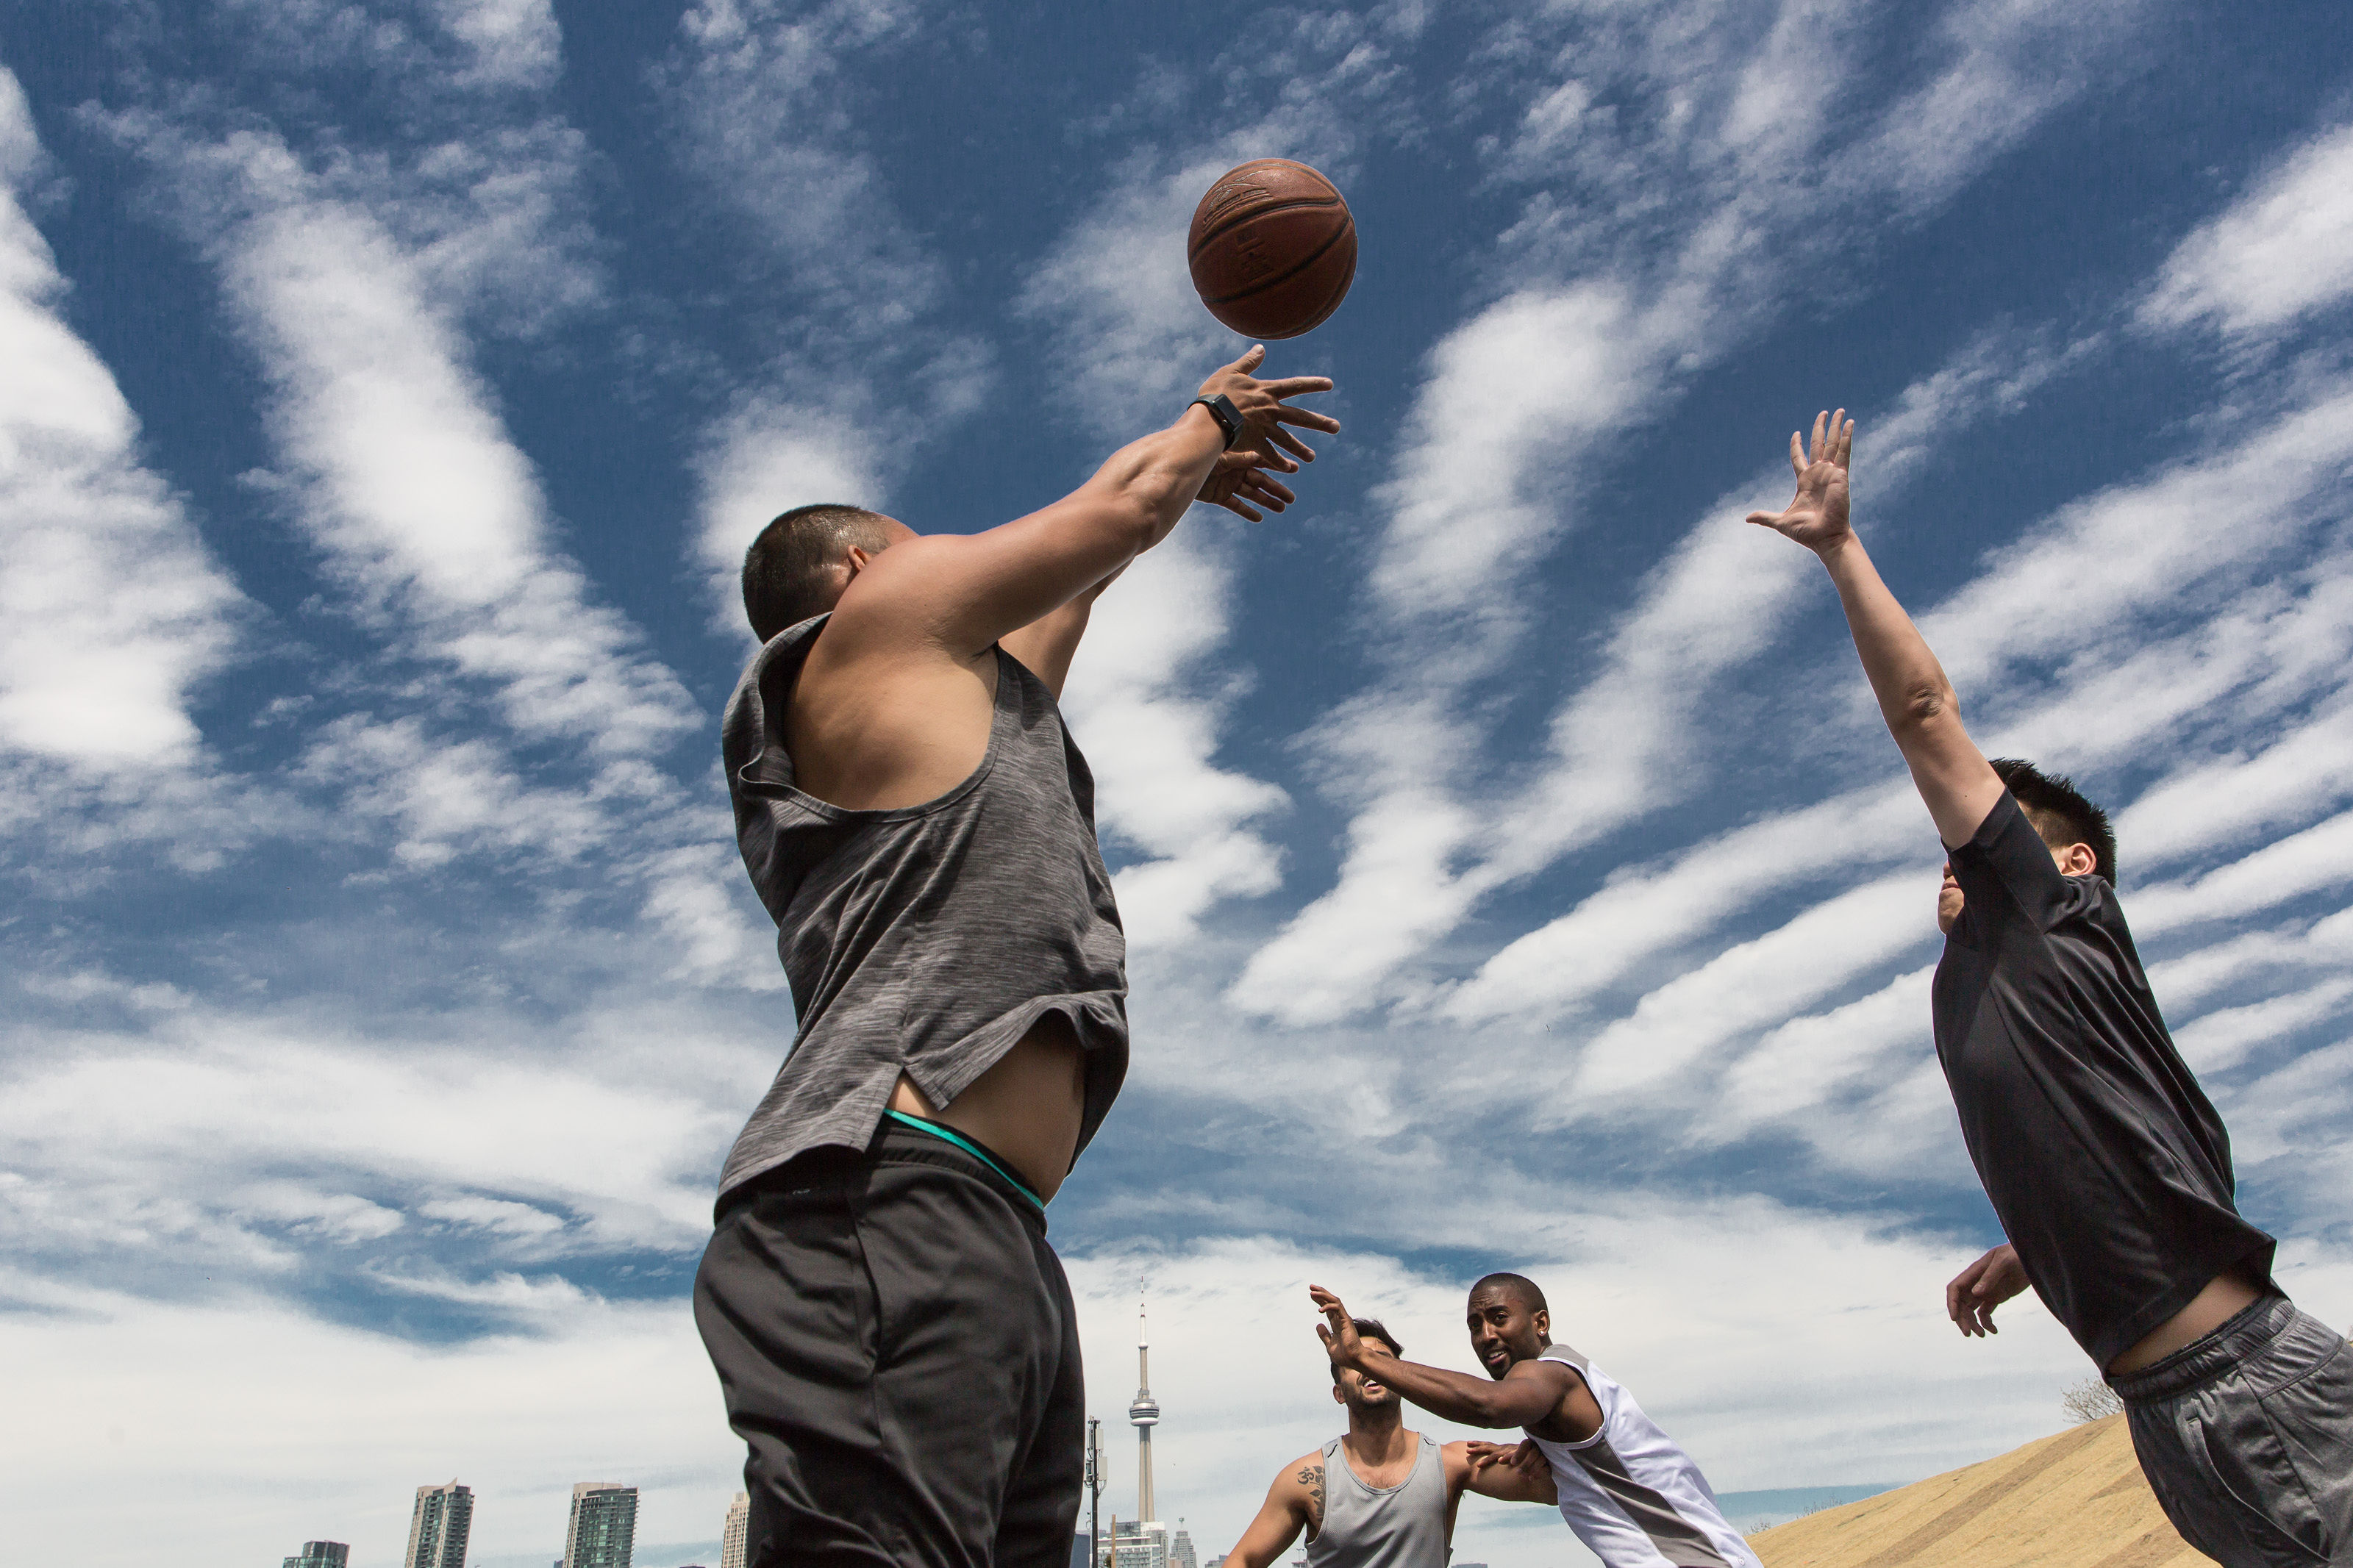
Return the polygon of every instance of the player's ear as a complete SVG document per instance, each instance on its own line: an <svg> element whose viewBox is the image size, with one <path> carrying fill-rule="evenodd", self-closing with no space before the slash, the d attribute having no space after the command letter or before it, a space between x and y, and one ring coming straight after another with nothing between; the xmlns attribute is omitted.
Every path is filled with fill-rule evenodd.
<svg viewBox="0 0 2353 1568"><path fill-rule="evenodd" d="M2076 842L2055 853L2054 857L2063 876L2081 876L2092 874L2097 868L2096 853L2087 845Z"/></svg>
<svg viewBox="0 0 2353 1568"><path fill-rule="evenodd" d="M1550 1325L1548 1309L1539 1308L1533 1314L1533 1323L1536 1332L1540 1338L1548 1341Z"/></svg>
<svg viewBox="0 0 2353 1568"><path fill-rule="evenodd" d="M1345 1404L1345 1393L1340 1384L1335 1381L1331 1390L1333 1399L1335 1403Z"/></svg>

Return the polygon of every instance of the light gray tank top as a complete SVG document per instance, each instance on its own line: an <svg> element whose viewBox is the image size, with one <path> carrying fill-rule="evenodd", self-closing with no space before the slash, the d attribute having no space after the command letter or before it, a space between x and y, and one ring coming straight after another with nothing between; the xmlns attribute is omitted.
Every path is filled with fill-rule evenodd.
<svg viewBox="0 0 2353 1568"><path fill-rule="evenodd" d="M1446 1514L1447 1490L1439 1443L1422 1433L1413 1468L1403 1483L1387 1489L1373 1489L1357 1477L1343 1453L1343 1439L1335 1438L1323 1447L1325 1499L1323 1525L1305 1551L1310 1568L1445 1568L1450 1555Z"/></svg>
<svg viewBox="0 0 2353 1568"><path fill-rule="evenodd" d="M985 758L963 783L926 804L884 810L844 810L797 790L784 735L789 699L801 665L828 617L821 616L778 633L750 662L723 715L723 751L742 855L757 893L778 926L778 948L797 1012L797 1036L776 1077L728 1154L720 1194L809 1149L868 1145L902 1070L944 1108L1051 1011L1066 1016L1085 1052L1084 1113L1077 1148L1085 1149L1123 1083L1127 1059L1124 934L1094 831L1092 774L1065 731L1052 693L1016 659L999 650L992 725Z"/></svg>

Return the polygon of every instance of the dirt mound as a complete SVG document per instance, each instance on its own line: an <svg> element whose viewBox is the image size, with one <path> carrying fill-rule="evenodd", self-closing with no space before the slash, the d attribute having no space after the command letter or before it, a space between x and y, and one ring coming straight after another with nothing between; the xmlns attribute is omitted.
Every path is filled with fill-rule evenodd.
<svg viewBox="0 0 2353 1568"><path fill-rule="evenodd" d="M1767 1568L2203 1568L2211 1561L2188 1545L2165 1519L2137 1465L2122 1415L2073 1427L1991 1459L1848 1505L1814 1513L1749 1538Z"/></svg>

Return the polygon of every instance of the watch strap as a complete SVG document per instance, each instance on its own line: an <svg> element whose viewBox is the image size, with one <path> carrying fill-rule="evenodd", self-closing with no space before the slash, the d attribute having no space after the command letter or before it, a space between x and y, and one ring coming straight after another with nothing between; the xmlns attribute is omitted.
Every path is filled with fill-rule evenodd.
<svg viewBox="0 0 2353 1568"><path fill-rule="evenodd" d="M1245 420L1229 396L1221 395L1198 396L1192 401L1208 408L1224 432L1224 448L1230 449L1247 426Z"/></svg>

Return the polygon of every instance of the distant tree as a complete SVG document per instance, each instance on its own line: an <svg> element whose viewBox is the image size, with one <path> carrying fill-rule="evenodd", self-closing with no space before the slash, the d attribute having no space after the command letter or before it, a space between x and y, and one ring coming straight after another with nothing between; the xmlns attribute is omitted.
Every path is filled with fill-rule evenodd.
<svg viewBox="0 0 2353 1568"><path fill-rule="evenodd" d="M2072 1421L2081 1424L2095 1421L2121 1413L2124 1407L2121 1399L2103 1380L2092 1379L2068 1388L2062 1396L2061 1404Z"/></svg>

